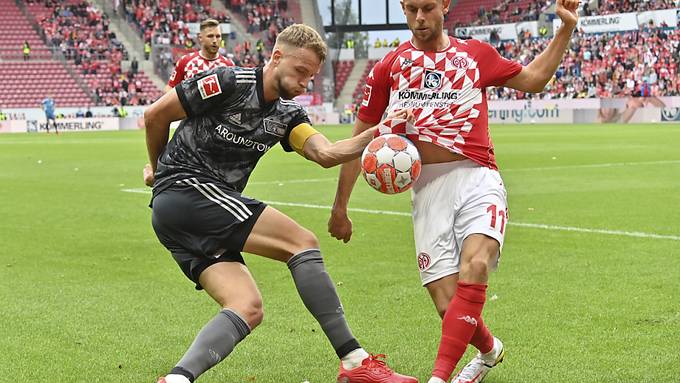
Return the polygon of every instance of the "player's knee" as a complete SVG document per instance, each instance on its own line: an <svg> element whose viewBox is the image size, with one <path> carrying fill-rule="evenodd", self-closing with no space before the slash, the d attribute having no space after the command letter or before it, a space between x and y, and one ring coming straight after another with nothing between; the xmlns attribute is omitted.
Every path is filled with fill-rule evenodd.
<svg viewBox="0 0 680 383"><path fill-rule="evenodd" d="M462 279L469 280L477 280L480 278L485 278L488 274L488 263L486 257L482 256L474 256L463 265L461 265L461 275Z"/></svg>
<svg viewBox="0 0 680 383"><path fill-rule="evenodd" d="M301 228L300 233L295 239L294 249L292 249L292 256L303 251L311 249L317 249L320 247L318 239L315 234L305 228Z"/></svg>
<svg viewBox="0 0 680 383"><path fill-rule="evenodd" d="M244 321L246 321L252 331L263 321L264 315L262 299L259 297L254 297L235 305L234 310L237 311Z"/></svg>

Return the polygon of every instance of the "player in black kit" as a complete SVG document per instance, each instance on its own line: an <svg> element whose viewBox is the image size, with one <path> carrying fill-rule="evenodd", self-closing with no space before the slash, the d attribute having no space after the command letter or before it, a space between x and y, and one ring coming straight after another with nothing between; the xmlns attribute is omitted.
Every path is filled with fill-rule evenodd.
<svg viewBox="0 0 680 383"><path fill-rule="evenodd" d="M220 312L204 326L182 358L167 376L160 378L159 383L190 383L225 358L263 319L261 295L241 255L243 251L287 263L299 294L307 308L319 323L341 361L338 382L365 383L417 383L417 379L395 373L380 358L367 353L354 337L347 323L333 282L327 274L315 235L276 209L241 194L253 169L259 160L273 145L280 143L285 151L294 151L324 167L330 167L356 158L372 138L375 128L353 138L332 143L312 127L303 108L291 99L304 92L310 79L318 72L326 56L326 46L317 32L306 26L297 24L287 28L279 34L270 60L263 69L217 68L185 81L150 106L145 113L146 139L150 162L144 169L145 184L153 186L152 223L159 240L170 252L186 276L195 283L197 289L204 289L221 307ZM172 139L168 142L170 122L183 119Z"/></svg>

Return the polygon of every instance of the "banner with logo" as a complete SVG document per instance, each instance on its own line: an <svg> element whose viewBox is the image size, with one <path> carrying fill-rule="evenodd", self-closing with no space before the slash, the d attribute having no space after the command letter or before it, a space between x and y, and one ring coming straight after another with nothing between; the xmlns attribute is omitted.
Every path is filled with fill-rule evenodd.
<svg viewBox="0 0 680 383"><path fill-rule="evenodd" d="M501 40L516 40L518 37L518 30L515 26L518 24L510 23L508 24L502 24L471 27L465 27L455 28L456 36L463 36L481 40L488 41L492 32L496 30Z"/></svg>
<svg viewBox="0 0 680 383"><path fill-rule="evenodd" d="M58 131L112 131L119 130L119 119L111 117L106 118L79 118L57 119L56 123ZM47 131L47 124L46 120L42 119L40 120L25 120L25 132L40 132Z"/></svg>
<svg viewBox="0 0 680 383"><path fill-rule="evenodd" d="M664 122L673 122L680 123L680 108L663 108L661 111L661 121Z"/></svg>
<svg viewBox="0 0 680 383"><path fill-rule="evenodd" d="M488 111L490 124L529 124L574 123L574 109L544 108L530 108L526 107L522 109L497 109Z"/></svg>
<svg viewBox="0 0 680 383"><path fill-rule="evenodd" d="M635 30L639 29L637 13L624 13L620 14L614 14L598 16L582 17L578 19L577 30L581 30L586 33L597 33ZM561 25L561 20L557 18L552 21L555 34Z"/></svg>

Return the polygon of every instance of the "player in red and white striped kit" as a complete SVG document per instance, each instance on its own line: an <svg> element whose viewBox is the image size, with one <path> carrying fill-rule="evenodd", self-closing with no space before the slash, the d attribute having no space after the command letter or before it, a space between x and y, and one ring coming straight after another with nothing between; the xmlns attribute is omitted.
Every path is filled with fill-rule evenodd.
<svg viewBox="0 0 680 383"><path fill-rule="evenodd" d="M477 348L480 353L454 377L453 383L479 383L492 367L502 361L504 354L503 344L490 333L481 316L486 297L488 272L496 267L502 247L508 218L506 191L496 165L493 145L489 136L486 90L490 86L504 86L525 92L541 92L560 64L578 20L578 0L557 0L556 13L562 21L562 26L546 50L527 66L502 58L493 47L482 41L451 38L443 33L444 14L448 12L451 0L402 0L401 4L413 36L377 63L369 75L354 131L355 135L378 123L385 112L407 109L414 113L416 124L397 123L384 125L379 132L403 134L415 143L423 162L422 174L412 188L414 232L417 260L423 285L427 288L442 319L442 336L430 383L443 383L448 380L469 344ZM359 161L355 161L342 166L335 202L329 223L329 231L333 237L348 242L352 233L352 224L347 214L348 200L360 169Z"/></svg>
<svg viewBox="0 0 680 383"><path fill-rule="evenodd" d="M213 19L207 19L200 23L200 31L198 36L199 44L201 47L199 51L186 54L178 61L165 89L166 92L172 89L178 84L184 80L192 78L202 72L219 67L235 65L233 61L219 54L219 50L222 39L219 22Z"/></svg>

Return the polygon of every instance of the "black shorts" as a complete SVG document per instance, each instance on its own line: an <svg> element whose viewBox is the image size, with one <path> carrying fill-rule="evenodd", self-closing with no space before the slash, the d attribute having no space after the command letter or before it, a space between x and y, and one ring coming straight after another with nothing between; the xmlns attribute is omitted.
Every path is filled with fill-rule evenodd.
<svg viewBox="0 0 680 383"><path fill-rule="evenodd" d="M266 205L260 201L244 197L240 193L229 190L210 182L202 183L194 179L188 179L177 182L155 196L151 202L152 212L152 225L159 240L170 252L186 276L196 284L196 289L202 289L199 283L199 276L208 266L220 262L244 262L240 253L253 227Z"/></svg>

